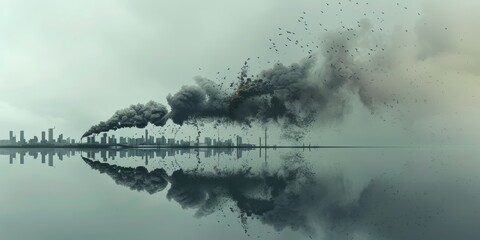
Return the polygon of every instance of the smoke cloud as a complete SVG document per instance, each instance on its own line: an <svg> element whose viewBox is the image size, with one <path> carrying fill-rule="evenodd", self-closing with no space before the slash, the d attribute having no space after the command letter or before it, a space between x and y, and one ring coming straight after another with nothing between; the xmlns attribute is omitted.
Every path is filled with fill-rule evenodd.
<svg viewBox="0 0 480 240"><path fill-rule="evenodd" d="M185 123L206 120L244 124L249 125L253 122L267 123L272 122L300 127L306 127L316 120L327 120L342 117L350 95L360 93L367 93L362 88L360 71L352 54L355 42L372 26L364 23L359 30L344 31L333 34L327 37L324 46L325 50L316 56L312 55L298 63L294 63L290 65L276 64L271 68L262 71L253 79L247 77L248 62L246 62L237 81L233 82L230 87L224 88L222 83L216 83L208 79L200 77L195 78L196 86L183 86L178 93L167 95L167 102L170 108L168 112L163 105L150 102L145 105L138 104L124 110L117 111L112 118L93 127L85 133L84 137L93 134L126 127L133 127L144 128L149 122L161 127L170 119L176 124L181 125ZM365 104L370 105L369 97L361 94Z"/></svg>
<svg viewBox="0 0 480 240"><path fill-rule="evenodd" d="M426 0L423 5L423 11L418 12L418 21L411 26L398 26L388 31L379 23L360 18L354 26L346 24L339 30L327 30L318 43L318 48L302 45L304 50L308 48L308 57L298 62L287 65L278 63L254 76L249 73L249 62L245 63L237 80L227 87L220 83L201 77L195 78L196 85L182 87L179 92L167 96L169 110L162 119L162 124L170 119L179 125L201 121L213 120L218 123L236 123L249 126L253 123L276 123L281 125L281 129L291 131L283 135L296 137L315 122L327 122L341 119L347 111L352 98L358 98L371 112L387 112L397 119L401 120L402 128L424 132L430 122L434 122L435 132L449 131L447 139L455 135L462 139L476 129L479 114L478 105L478 59L479 54L477 40L480 34L473 20L480 6L476 1L467 0L457 4L444 0ZM119 129L122 125L101 123L86 132L84 137L97 132ZM293 127L300 130L297 134L290 134ZM289 39L294 35L282 32ZM280 44L275 44L277 51Z"/></svg>
<svg viewBox="0 0 480 240"><path fill-rule="evenodd" d="M146 127L150 123L156 126L164 126L166 122L165 122L164 118L168 111L166 107L162 104L151 101L146 104L142 104L132 105L128 108L117 111L111 118L104 122L101 122L97 125L92 126L88 131L83 134L82 138L85 137L103 132L107 132L111 130L115 130L123 128L129 128L133 127L142 128Z"/></svg>

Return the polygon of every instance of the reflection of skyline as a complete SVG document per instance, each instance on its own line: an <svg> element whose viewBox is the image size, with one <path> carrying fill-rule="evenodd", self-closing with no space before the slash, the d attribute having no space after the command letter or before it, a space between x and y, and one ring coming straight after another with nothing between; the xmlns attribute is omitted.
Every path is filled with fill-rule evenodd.
<svg viewBox="0 0 480 240"><path fill-rule="evenodd" d="M192 158L181 158L180 165L162 149L141 149L107 150L92 149L80 152L71 152L69 156L77 155L70 160L80 163L78 155L93 155L97 158L84 158L84 162L90 166L83 169L110 177L94 179L94 181L113 180L118 185L136 191L152 194L163 192L167 199L182 207L194 210L198 217L229 212L239 216L238 220L247 230L252 218L277 230L288 229L299 230L310 235L324 235L326 239L359 239L351 236L358 234L366 237L360 239L387 239L391 240L418 239L420 235L424 240L475 239L480 238L480 231L472 225L480 221L480 214L472 210L477 204L478 192L465 183L457 182L456 174L448 175L443 172L433 173L423 180L415 173L399 171L399 178L371 174L380 170L373 170L367 174L369 180L364 184L356 185L351 183L359 178L350 178L341 171L339 172L309 167L316 158L306 159L301 153L281 155L280 159L272 160L269 168L265 165L255 167L255 160L243 165L243 161L232 161L237 166L219 167L216 162L202 161L200 167L196 164L195 159L203 159L204 152L175 149L168 150L174 154L192 154ZM21 149L2 149L0 155L14 156L15 163L22 162L21 158L36 157L45 163L60 156L68 160L66 149L32 149L28 152ZM150 164L148 168L144 165L136 167L139 156L145 159L153 157L160 158L164 153L166 156L160 167L156 164ZM222 160L231 160L227 154L235 156L236 152L231 149L217 150L226 152L218 154ZM468 211L471 222L459 224L458 218L449 218L453 215L459 216L464 215ZM357 168L363 161L349 161L348 165ZM421 168L429 166L425 161L416 161L417 166ZM122 156L129 160L114 162L108 160ZM280 169L274 164L282 159ZM107 157L107 162L102 161L102 156ZM183 164L183 159L191 164ZM368 168L376 168L372 165L368 164ZM76 167L73 171L82 170Z"/></svg>
<svg viewBox="0 0 480 240"><path fill-rule="evenodd" d="M32 157L35 161L40 157L42 164L46 164L48 160L48 166L53 167L54 165L54 155L59 160L63 161L66 156L67 158L75 156L77 150L69 149L59 149L49 148L45 149L37 148L33 148L29 149L25 148L16 148L12 149L0 148L0 155L9 155L9 164L14 164L17 159L20 164L25 164L25 157L27 156ZM18 159L17 157L18 154Z"/></svg>
<svg viewBox="0 0 480 240"><path fill-rule="evenodd" d="M105 161L119 159L138 157L145 161L145 164L148 165L150 159L159 158L164 159L169 157L173 157L177 155L191 155L206 158L219 157L222 155L234 156L238 159L242 158L244 151L259 151L260 158L262 154L261 148L257 150L246 148L214 148L200 149L178 148L140 149L142 148L114 149L84 149L80 150L76 149L60 148L0 148L0 155L5 155L9 156L9 163L14 164L18 160L19 164L25 164L25 157L28 156L36 160L40 158L42 163L45 164L48 160L48 166L53 166L55 155L60 161L67 157L75 156L76 153L80 153L85 155L89 158Z"/></svg>

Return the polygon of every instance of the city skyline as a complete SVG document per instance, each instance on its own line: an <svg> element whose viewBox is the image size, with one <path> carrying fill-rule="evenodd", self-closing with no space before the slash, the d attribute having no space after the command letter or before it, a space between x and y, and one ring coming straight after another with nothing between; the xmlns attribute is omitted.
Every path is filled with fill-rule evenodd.
<svg viewBox="0 0 480 240"><path fill-rule="evenodd" d="M140 137L127 137L121 136L119 137L114 134L103 133L87 137L86 138L84 143L82 138L80 141L69 137L65 138L62 132L57 137L54 133L54 128L48 128L48 139L46 136L46 131L41 131L41 138L34 136L27 141L25 138L25 130L19 130L19 140L14 131L9 131L9 139L0 140L0 146L57 146L94 145L101 146L116 145L143 146L154 145L167 147L182 146L186 147L193 146L208 146L231 147L249 147L262 146L262 138L260 135L258 145L243 142L243 137L237 134L234 139L228 138L220 138L219 133L216 137L206 136L200 141L200 136L196 136L193 141L191 136L186 139L177 139L174 137L167 137L164 135L149 135L148 129L144 129L144 134ZM264 140L266 145L267 131L265 128Z"/></svg>

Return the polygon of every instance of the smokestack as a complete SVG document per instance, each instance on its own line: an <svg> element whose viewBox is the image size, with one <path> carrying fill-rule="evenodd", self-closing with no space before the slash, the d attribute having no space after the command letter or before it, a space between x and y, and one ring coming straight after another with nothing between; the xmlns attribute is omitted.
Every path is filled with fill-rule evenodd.
<svg viewBox="0 0 480 240"><path fill-rule="evenodd" d="M262 145L262 141L260 136L259 138L259 147L263 146Z"/></svg>
<svg viewBox="0 0 480 240"><path fill-rule="evenodd" d="M265 147L268 147L267 140L267 128L265 128Z"/></svg>

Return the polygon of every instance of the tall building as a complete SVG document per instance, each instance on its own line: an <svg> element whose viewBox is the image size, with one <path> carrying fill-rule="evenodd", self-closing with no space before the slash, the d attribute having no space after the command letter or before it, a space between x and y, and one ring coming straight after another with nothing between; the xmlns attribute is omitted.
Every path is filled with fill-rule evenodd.
<svg viewBox="0 0 480 240"><path fill-rule="evenodd" d="M57 143L62 144L63 142L63 134L61 134L58 136Z"/></svg>
<svg viewBox="0 0 480 240"><path fill-rule="evenodd" d="M48 131L48 143L54 143L53 132L54 129L53 128L49 128Z"/></svg>
<svg viewBox="0 0 480 240"><path fill-rule="evenodd" d="M205 138L204 142L206 146L211 146L212 144L212 139L209 137L205 137Z"/></svg>
<svg viewBox="0 0 480 240"><path fill-rule="evenodd" d="M242 144L242 137L238 136L237 137L236 144L237 146L241 146Z"/></svg>
<svg viewBox="0 0 480 240"><path fill-rule="evenodd" d="M145 129L145 143L148 144L149 144L149 138L148 133L148 129Z"/></svg>
<svg viewBox="0 0 480 240"><path fill-rule="evenodd" d="M156 144L159 145L166 145L166 138L163 136L159 138L156 138Z"/></svg>
<svg viewBox="0 0 480 240"><path fill-rule="evenodd" d="M101 136L100 143L103 144L107 144L107 133L103 133L102 138Z"/></svg>
<svg viewBox="0 0 480 240"><path fill-rule="evenodd" d="M24 136L24 132L22 129L20 132L20 140L19 140L21 144L25 144L26 142Z"/></svg>
<svg viewBox="0 0 480 240"><path fill-rule="evenodd" d="M117 142L115 135L113 135L109 138L108 139L108 144L116 144Z"/></svg>
<svg viewBox="0 0 480 240"><path fill-rule="evenodd" d="M95 135L88 137L87 138L87 143L90 144L95 144L96 143L95 140Z"/></svg>
<svg viewBox="0 0 480 240"><path fill-rule="evenodd" d="M16 143L15 138L13 134L13 131L10 131L9 134L9 141L11 144L15 144Z"/></svg>
<svg viewBox="0 0 480 240"><path fill-rule="evenodd" d="M42 136L41 141L42 145L43 144L47 143L46 138L46 132L44 131L41 132L41 138Z"/></svg>
<svg viewBox="0 0 480 240"><path fill-rule="evenodd" d="M268 147L267 138L267 128L265 128L265 138L264 136L265 147Z"/></svg>

